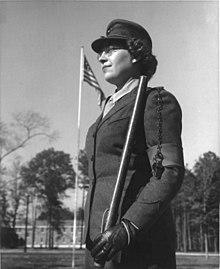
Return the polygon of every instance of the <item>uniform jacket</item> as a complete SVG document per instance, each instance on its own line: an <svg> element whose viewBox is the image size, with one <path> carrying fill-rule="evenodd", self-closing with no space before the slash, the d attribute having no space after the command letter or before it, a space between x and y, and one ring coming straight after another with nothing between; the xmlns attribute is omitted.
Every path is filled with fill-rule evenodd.
<svg viewBox="0 0 220 269"><path fill-rule="evenodd" d="M158 89L151 88L146 96L146 103L145 108L140 117L136 131L128 170L119 211L118 220L125 218L133 222L140 229L140 237L127 248L122 254L122 258L128 259L139 260L145 266L156 263L167 264L168 268L175 268L175 263L173 254L175 250L175 231L170 206L170 202L176 194L180 188L183 176L179 174L178 170L171 170L176 167L183 170L183 158L181 138L181 120L182 116L180 107L175 97L170 93L162 88L160 92L162 99L162 152L164 157L163 164L165 169L160 180L152 176L152 166L157 148L158 140ZM137 91L137 87L129 93L122 97L108 113L103 119L101 115L93 125L89 128L86 140L86 151L89 163L89 169L90 185L87 197L85 212L86 219L85 238L88 250L90 249L92 241L100 231L103 212L109 207L112 196L120 162L129 122Z"/></svg>

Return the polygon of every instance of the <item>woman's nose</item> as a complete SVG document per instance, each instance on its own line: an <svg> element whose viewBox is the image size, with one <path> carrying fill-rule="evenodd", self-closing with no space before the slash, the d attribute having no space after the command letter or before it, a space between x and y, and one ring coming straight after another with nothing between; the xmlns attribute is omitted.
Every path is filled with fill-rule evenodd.
<svg viewBox="0 0 220 269"><path fill-rule="evenodd" d="M106 56L105 51L104 51L98 55L98 60L101 64L102 63L108 60Z"/></svg>

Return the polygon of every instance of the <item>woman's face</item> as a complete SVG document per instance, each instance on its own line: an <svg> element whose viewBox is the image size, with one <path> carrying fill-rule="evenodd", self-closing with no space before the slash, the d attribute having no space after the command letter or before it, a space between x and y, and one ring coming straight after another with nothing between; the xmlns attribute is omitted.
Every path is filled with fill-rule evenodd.
<svg viewBox="0 0 220 269"><path fill-rule="evenodd" d="M112 84L116 85L119 89L120 88L131 78L135 77L140 74L139 73L139 69L138 65L132 57L127 49L119 48L113 45L108 45L110 46L105 47L102 52L98 55L98 59L101 64L103 73L104 73L105 80Z"/></svg>

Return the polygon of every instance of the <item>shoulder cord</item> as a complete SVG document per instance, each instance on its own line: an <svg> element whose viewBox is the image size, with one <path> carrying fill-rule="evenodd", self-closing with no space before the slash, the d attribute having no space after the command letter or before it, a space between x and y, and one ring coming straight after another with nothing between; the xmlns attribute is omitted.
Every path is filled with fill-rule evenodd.
<svg viewBox="0 0 220 269"><path fill-rule="evenodd" d="M163 102L161 94L161 89L162 91L163 87L157 87L156 89L158 94L157 97L157 106L156 110L157 114L157 125L158 129L157 136L158 141L157 148L157 152L154 157L154 162L152 166L152 170L153 176L154 176L158 179L160 179L164 170L164 168L162 164L164 157L162 153L162 125L163 121L162 116Z"/></svg>

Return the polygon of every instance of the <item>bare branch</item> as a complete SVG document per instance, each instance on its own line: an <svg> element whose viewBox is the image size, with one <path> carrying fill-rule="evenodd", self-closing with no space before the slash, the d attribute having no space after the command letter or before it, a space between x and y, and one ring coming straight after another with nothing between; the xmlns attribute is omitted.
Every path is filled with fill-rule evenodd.
<svg viewBox="0 0 220 269"><path fill-rule="evenodd" d="M26 112L20 112L13 115L13 121L9 129L4 123L0 123L0 140L1 152L0 163L8 156L14 152L26 146L29 141L36 137L44 136L44 137L48 138L50 142L58 138L58 132L50 132L50 126L48 118L44 117L37 113L32 111Z"/></svg>

